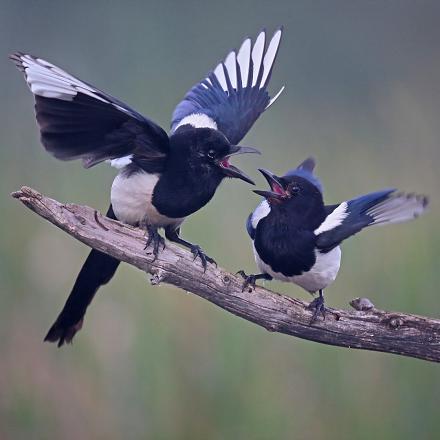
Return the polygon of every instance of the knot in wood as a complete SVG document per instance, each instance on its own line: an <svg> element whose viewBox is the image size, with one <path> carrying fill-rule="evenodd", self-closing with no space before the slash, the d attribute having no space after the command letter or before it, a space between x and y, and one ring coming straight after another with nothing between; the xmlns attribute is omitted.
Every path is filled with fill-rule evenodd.
<svg viewBox="0 0 440 440"><path fill-rule="evenodd" d="M389 322L389 326L394 329L397 329L401 327L404 323L403 319L402 319L399 317L393 317L395 318L391 318Z"/></svg>
<svg viewBox="0 0 440 440"><path fill-rule="evenodd" d="M231 283L231 279L228 275L224 275L222 278L222 280L225 285L229 285Z"/></svg>
<svg viewBox="0 0 440 440"><path fill-rule="evenodd" d="M150 284L153 285L159 285L164 279L164 272L160 270L159 270L152 274L152 275L150 279Z"/></svg>
<svg viewBox="0 0 440 440"><path fill-rule="evenodd" d="M350 304L355 310L360 311L367 311L372 309L375 307L373 303L367 298L362 297L358 298L354 298L351 302L350 300Z"/></svg>
<svg viewBox="0 0 440 440"><path fill-rule="evenodd" d="M86 224L86 220L85 218L81 216L76 214L75 217L80 223L81 225L85 225Z"/></svg>
<svg viewBox="0 0 440 440"><path fill-rule="evenodd" d="M273 323L271 323L266 326L266 330L268 330L270 332L277 332L279 328L277 324Z"/></svg>

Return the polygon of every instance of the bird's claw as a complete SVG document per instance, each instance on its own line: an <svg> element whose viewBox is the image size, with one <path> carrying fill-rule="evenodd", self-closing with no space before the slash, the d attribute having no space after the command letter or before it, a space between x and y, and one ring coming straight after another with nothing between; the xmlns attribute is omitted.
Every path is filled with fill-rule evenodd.
<svg viewBox="0 0 440 440"><path fill-rule="evenodd" d="M206 272L207 267L207 263L209 263L214 264L217 268L217 264L216 261L212 258L206 255L200 247L200 246L196 245L192 245L190 249L194 257L193 261L194 261L199 257L201 261L204 272Z"/></svg>
<svg viewBox="0 0 440 440"><path fill-rule="evenodd" d="M242 270L241 270L236 273L236 274L241 276L244 280L242 287L242 292L244 292L249 286L249 292L251 292L256 287L256 283L257 279L255 275L252 274L248 275Z"/></svg>
<svg viewBox="0 0 440 440"><path fill-rule="evenodd" d="M162 250L164 250L166 246L165 245L165 241L163 237L158 233L157 229L151 228L147 228L148 232L148 238L145 245L144 250L145 250L152 245L153 245L153 249L152 254L153 252L154 257L152 261L153 263L158 258L160 245L161 247L162 245Z"/></svg>
<svg viewBox="0 0 440 440"><path fill-rule="evenodd" d="M323 296L319 296L312 301L310 303L306 308L308 310L313 310L313 314L311 319L310 321L310 325L311 325L318 319L319 315L323 315L322 316L325 321L327 309L324 304L324 298Z"/></svg>

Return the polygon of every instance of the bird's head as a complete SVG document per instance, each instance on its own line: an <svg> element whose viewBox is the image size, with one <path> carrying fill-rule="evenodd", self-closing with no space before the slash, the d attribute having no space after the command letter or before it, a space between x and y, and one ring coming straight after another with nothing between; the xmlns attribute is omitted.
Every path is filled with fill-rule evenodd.
<svg viewBox="0 0 440 440"><path fill-rule="evenodd" d="M309 158L294 169L289 171L284 176L280 177L265 169L258 169L265 178L270 186L270 190L254 190L255 193L266 198L271 205L289 205L292 203L297 204L303 201L309 201L318 200L322 201L322 190L320 182L313 173L315 162L313 158Z"/></svg>
<svg viewBox="0 0 440 440"><path fill-rule="evenodd" d="M248 147L236 145L232 145L224 135L217 130L206 128L198 128L196 129L181 130L178 134L174 135L183 148L189 149L188 154L185 154L185 159L189 161L189 164L194 171L209 175L212 175L221 180L226 177L233 178L237 178L254 185L253 180L241 170L230 163L230 158L236 155L248 153L252 153L261 154L258 150L252 147Z"/></svg>

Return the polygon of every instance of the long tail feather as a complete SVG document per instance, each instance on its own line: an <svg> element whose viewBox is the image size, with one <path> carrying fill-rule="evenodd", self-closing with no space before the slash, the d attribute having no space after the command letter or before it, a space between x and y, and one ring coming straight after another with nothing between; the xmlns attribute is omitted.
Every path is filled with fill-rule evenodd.
<svg viewBox="0 0 440 440"><path fill-rule="evenodd" d="M61 312L45 337L44 341L57 342L60 348L65 342L71 343L74 336L81 329L86 311L88 307L100 286L108 283L113 276L120 263L120 261L108 255L93 249L87 258L77 278L73 288ZM111 205L106 216L115 219Z"/></svg>

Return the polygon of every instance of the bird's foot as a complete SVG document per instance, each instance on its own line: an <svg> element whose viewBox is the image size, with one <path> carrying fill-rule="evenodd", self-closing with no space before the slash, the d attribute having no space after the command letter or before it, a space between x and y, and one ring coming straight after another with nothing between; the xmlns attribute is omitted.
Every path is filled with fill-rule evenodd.
<svg viewBox="0 0 440 440"><path fill-rule="evenodd" d="M249 292L251 292L256 286L257 276L253 274L247 275L243 270L239 270L236 274L241 276L244 280L242 287L242 292L244 292L249 286Z"/></svg>
<svg viewBox="0 0 440 440"><path fill-rule="evenodd" d="M205 272L206 272L207 264L208 263L214 264L217 268L217 264L216 261L212 258L206 255L198 245L191 245L190 249L194 257L194 261L199 257L201 261L204 271Z"/></svg>
<svg viewBox="0 0 440 440"><path fill-rule="evenodd" d="M153 252L154 257L152 261L153 263L157 258L159 253L159 249L161 245L162 246L162 250L165 249L165 241L163 237L159 234L157 228L149 225L147 227L148 237L147 241L145 245L144 250L145 250L152 245L153 249L152 254Z"/></svg>
<svg viewBox="0 0 440 440"><path fill-rule="evenodd" d="M324 298L321 293L320 296L319 296L312 301L311 302L306 308L308 310L314 311L312 317L310 321L310 325L311 325L318 319L319 315L322 315L324 321L326 317L326 313L328 310L324 304Z"/></svg>

